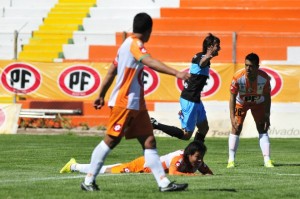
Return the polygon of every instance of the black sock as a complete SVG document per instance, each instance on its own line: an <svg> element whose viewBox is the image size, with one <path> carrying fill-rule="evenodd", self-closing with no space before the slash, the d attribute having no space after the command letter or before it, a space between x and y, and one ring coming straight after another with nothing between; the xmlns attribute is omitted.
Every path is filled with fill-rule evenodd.
<svg viewBox="0 0 300 199"><path fill-rule="evenodd" d="M197 131L194 138L195 142L196 140L199 141L204 142L205 140L205 135L201 134Z"/></svg>
<svg viewBox="0 0 300 199"><path fill-rule="evenodd" d="M156 129L160 130L169 135L173 137L176 137L180 139L182 138L184 134L182 129L178 128L178 127L166 125L159 123L157 124L159 125L155 125L155 129Z"/></svg>

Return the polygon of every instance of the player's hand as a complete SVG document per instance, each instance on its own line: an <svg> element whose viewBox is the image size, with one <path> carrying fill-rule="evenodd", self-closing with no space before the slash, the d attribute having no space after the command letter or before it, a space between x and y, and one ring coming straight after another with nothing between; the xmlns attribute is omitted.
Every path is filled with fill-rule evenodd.
<svg viewBox="0 0 300 199"><path fill-rule="evenodd" d="M210 58L214 57L214 48L215 47L212 46L208 47L208 48L205 56L209 58Z"/></svg>
<svg viewBox="0 0 300 199"><path fill-rule="evenodd" d="M181 79L185 80L189 79L191 75L189 73L185 72L178 72L176 75L176 77Z"/></svg>
<svg viewBox="0 0 300 199"><path fill-rule="evenodd" d="M103 97L101 97L97 98L94 102L94 107L97 111L97 109L101 109L102 107L103 105L104 107L105 102Z"/></svg>

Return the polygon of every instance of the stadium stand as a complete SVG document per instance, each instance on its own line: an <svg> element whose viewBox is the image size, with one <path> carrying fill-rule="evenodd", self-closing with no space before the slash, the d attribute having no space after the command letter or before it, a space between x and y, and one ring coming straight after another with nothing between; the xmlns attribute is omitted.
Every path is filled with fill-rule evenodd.
<svg viewBox="0 0 300 199"><path fill-rule="evenodd" d="M215 60L219 62L242 62L246 53L254 51L260 54L263 60L287 60L287 46L300 46L299 23L299 19L300 15L298 11L299 3L293 0L281 2L281 1L268 0L247 2L239 0L228 1L213 0L208 2L191 0L193 1L180 1L180 7L177 7L176 1L171 7L161 7L159 16L154 16L150 12L154 19L154 28L152 36L147 46L153 55L164 61L185 62L189 61L191 56L201 48L201 40L208 32L212 32L218 35L221 39L222 50L219 57ZM103 14L96 16L94 15L84 21L84 34L87 42L64 45L64 51L66 59L76 60L75 51L81 49L85 49L84 56L78 57L79 60L100 61L106 62L111 60L114 56L118 46L123 37L122 31L130 31L131 22L132 16L128 17L124 15L121 19L118 19L119 15L107 21ZM103 4L99 3L97 7L92 9L98 10L109 8L110 13L116 13L121 9L127 9L129 12L134 10L129 2L127 6L115 4L108 5L109 1ZM236 47L237 51L233 53L233 31L237 36ZM95 38L97 33L99 40L93 44L88 38L91 37ZM103 33L103 27L107 27L110 23L115 25L105 30L111 33ZM104 38L109 35L110 39L105 42L101 43L100 38ZM233 60L233 54L236 53L235 60ZM116 38L113 38L114 33Z"/></svg>
<svg viewBox="0 0 300 199"><path fill-rule="evenodd" d="M47 14L52 6L58 1L56 0L50 0L46 1L32 0L28 1L18 0L1 0L0 3L0 51L0 59L14 59L16 55L14 54L15 36L14 32L18 30L17 44L17 51L19 54L22 50L22 45L27 44L32 35L32 31L37 30L42 23L43 23L43 19Z"/></svg>
<svg viewBox="0 0 300 199"><path fill-rule="evenodd" d="M189 62L191 56L201 48L201 39L209 32L213 32L221 38L222 51L216 61L221 62L242 62L245 52L254 51L261 55L262 60L293 61L298 48L293 48L300 45L299 24L300 15L299 11L300 3L296 0L281 1L277 0L246 1L240 0L227 1L215 0L208 1L190 0L129 0L125 1L111 0L88 0L84 1L74 0L54 0L44 1L32 0L28 1L16 0L2 0L0 4L2 13L0 20L1 29L0 34L0 59L12 59L14 55L14 31L19 29L18 46L19 59L27 61L55 61L57 57L67 61L79 60L84 61L110 62L115 55L117 47L124 38L124 32L131 32L132 19L135 14L142 11L149 13L154 19L154 28L152 37L147 45L153 55L164 61ZM233 38L234 34L238 36L235 44ZM172 46L172 52L168 49Z"/></svg>
<svg viewBox="0 0 300 199"><path fill-rule="evenodd" d="M28 44L23 46L23 51L19 55L19 59L23 60L46 61L51 62L58 58L64 58L62 51L62 45L66 43L73 43L72 36L74 31L81 29L82 22L84 17L88 16L89 8L96 5L96 0L77 1L63 0L59 0L57 4L51 9L46 18L44 18L43 24L39 28L39 29L33 32L33 36L30 40Z"/></svg>

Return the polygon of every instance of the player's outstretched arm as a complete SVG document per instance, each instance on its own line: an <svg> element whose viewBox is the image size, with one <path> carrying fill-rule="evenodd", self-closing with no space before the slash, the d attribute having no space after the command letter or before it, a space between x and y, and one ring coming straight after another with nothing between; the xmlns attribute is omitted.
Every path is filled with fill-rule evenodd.
<svg viewBox="0 0 300 199"><path fill-rule="evenodd" d="M146 65L156 71L167 74L175 76L178 78L185 80L189 78L190 76L190 74L185 72L181 72L175 69L170 67L158 60L153 58L150 56L143 58L142 63Z"/></svg>

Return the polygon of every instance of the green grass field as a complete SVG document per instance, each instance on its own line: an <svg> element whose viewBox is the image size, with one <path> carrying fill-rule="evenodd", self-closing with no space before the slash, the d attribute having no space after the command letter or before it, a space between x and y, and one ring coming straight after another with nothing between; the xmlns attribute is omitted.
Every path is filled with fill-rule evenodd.
<svg viewBox="0 0 300 199"><path fill-rule="evenodd" d="M120 198L124 199L141 198L145 199L162 198L179 199L206 198L273 198L299 198L300 188L300 139L271 139L272 158L275 162L276 167L269 169L263 167L263 160L257 139L241 139L236 161L237 167L233 169L226 169L227 157L227 138L207 138L206 143L208 150L205 160L214 172L215 176L195 176L191 177L171 176L169 178L178 182L189 182L189 189L183 192L163 193L159 192L153 176L149 174L127 174L98 176L97 181L101 188L101 192L84 192L80 190L80 184L84 178L83 174L76 173L68 174L58 174L61 168L72 156L80 163L89 163L90 156L92 151L102 138L91 136L63 135L0 135L0 199L24 198L28 199L39 198L98 198L109 199ZM129 161L142 154L141 148L136 140L123 140L119 146L107 157L106 164ZM189 142L171 138L157 138L158 147L160 155L179 149L183 149Z"/></svg>

